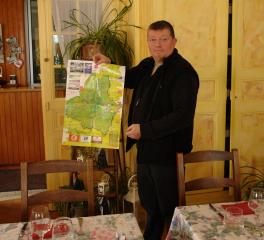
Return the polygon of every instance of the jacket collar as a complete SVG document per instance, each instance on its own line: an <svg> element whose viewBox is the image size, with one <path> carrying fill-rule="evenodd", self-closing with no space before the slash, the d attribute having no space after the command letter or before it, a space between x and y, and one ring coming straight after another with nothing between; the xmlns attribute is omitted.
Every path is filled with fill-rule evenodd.
<svg viewBox="0 0 264 240"><path fill-rule="evenodd" d="M166 65L172 61L174 59L176 59L174 58L178 55L178 51L175 47L174 49L171 55L170 55L166 58L164 60L164 65Z"/></svg>

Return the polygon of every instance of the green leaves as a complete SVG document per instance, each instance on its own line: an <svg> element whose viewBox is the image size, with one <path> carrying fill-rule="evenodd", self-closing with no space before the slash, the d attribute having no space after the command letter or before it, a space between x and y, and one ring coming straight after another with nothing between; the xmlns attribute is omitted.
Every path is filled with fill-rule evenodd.
<svg viewBox="0 0 264 240"><path fill-rule="evenodd" d="M261 170L253 166L246 165L246 166L239 167L241 168L241 176L242 178L241 189L245 189L245 193L244 198L248 199L247 198L249 195L251 188L256 187L264 187L264 171Z"/></svg>
<svg viewBox="0 0 264 240"><path fill-rule="evenodd" d="M99 44L101 47L103 54L107 55L112 61L117 64L122 65L129 67L132 65L134 54L132 49L129 45L127 38L127 33L124 29L128 27L140 28L139 26L133 25L126 22L124 18L132 6L134 0L122 1L124 0L119 0L121 7L121 11L114 7L113 8L114 0L109 0L102 12L100 20L98 26L83 12L77 9L72 9L70 12L68 21L64 21L65 25L64 29L71 28L76 28L78 33L78 37L67 44L65 48L65 53L68 53L71 59L82 59L82 49L86 44L90 44L94 45Z"/></svg>

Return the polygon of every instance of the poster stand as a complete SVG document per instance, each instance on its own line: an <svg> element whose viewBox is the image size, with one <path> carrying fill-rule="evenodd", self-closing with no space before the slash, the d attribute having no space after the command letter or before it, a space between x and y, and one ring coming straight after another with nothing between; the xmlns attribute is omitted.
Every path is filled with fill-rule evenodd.
<svg viewBox="0 0 264 240"><path fill-rule="evenodd" d="M114 164L103 168L94 167L94 172L100 171L98 172L112 173L114 177L114 179L115 191L102 195L97 193L93 194L98 198L106 198L107 200L113 198L115 199L115 213L120 213L120 208L121 202L119 190L119 173L125 174L124 175L125 180L126 178L126 171L125 154L125 150L123 138L124 138L123 125L121 121L121 125L120 144L119 149L105 149L108 153L108 157L112 159ZM72 150L71 158L74 160L78 160L78 150L81 148L77 146L71 146ZM73 181L74 175L77 173L73 173L71 177L71 185L73 185ZM96 156L91 156L93 157L95 163L95 160ZM100 199L102 203L103 205L103 203L102 199Z"/></svg>

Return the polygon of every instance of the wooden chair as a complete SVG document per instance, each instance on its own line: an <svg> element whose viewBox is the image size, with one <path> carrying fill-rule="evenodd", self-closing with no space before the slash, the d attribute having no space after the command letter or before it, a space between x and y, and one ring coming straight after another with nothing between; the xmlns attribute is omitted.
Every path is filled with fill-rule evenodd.
<svg viewBox="0 0 264 240"><path fill-rule="evenodd" d="M52 160L36 162L32 163L22 162L21 165L21 215L22 221L28 221L28 210L29 206L46 204L50 203L63 202L88 201L88 215L93 215L95 206L94 201L93 171L93 159L92 158L84 162L73 160ZM34 175L52 173L61 173L63 172L87 172L87 187L88 191L84 191L69 189L48 190L29 196L28 193L28 180L29 176Z"/></svg>
<svg viewBox="0 0 264 240"><path fill-rule="evenodd" d="M187 154L177 153L177 174L178 186L179 206L186 205L186 200L185 193L188 191L200 190L205 189L215 188L232 187L234 188L234 200L238 202L241 198L240 185L240 177L238 156L238 152L235 148L231 152L223 151L217 151L213 150L192 152ZM207 162L220 161L224 161L229 159L232 163L232 178L218 177L207 177L203 178L193 179L185 183L185 165L191 163Z"/></svg>

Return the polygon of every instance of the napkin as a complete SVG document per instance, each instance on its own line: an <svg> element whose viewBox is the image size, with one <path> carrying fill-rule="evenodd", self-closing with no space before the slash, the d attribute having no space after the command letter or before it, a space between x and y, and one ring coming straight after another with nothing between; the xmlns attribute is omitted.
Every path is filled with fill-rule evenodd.
<svg viewBox="0 0 264 240"><path fill-rule="evenodd" d="M248 202L246 201L247 202L243 202L228 204L223 204L220 206L224 209L226 209L228 207L235 206L233 207L238 207L242 209L243 209L243 215L247 215L254 214L254 211L249 208L248 206Z"/></svg>

